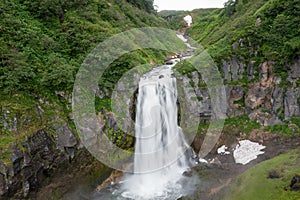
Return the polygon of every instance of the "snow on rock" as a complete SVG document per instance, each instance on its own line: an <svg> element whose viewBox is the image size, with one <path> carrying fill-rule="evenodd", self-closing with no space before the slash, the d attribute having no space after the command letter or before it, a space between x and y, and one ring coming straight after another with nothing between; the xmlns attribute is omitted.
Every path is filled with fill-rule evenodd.
<svg viewBox="0 0 300 200"><path fill-rule="evenodd" d="M233 153L234 158L236 163L239 163L244 165L257 158L257 156L264 153L263 151L260 151L266 147L258 143L252 142L248 140L241 140L243 141L239 141L239 143L236 147Z"/></svg>
<svg viewBox="0 0 300 200"><path fill-rule="evenodd" d="M222 146L221 147L217 149L217 152L218 154L227 155L231 153L229 151L225 151L229 148L224 145Z"/></svg>

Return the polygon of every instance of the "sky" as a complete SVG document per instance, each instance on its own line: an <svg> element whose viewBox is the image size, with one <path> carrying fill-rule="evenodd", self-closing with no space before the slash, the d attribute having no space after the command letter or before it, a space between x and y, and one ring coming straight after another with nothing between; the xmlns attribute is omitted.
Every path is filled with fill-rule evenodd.
<svg viewBox="0 0 300 200"><path fill-rule="evenodd" d="M157 5L158 7L158 11L165 10L192 10L198 8L219 8L223 7L224 3L228 1L229 0L154 0L154 5Z"/></svg>

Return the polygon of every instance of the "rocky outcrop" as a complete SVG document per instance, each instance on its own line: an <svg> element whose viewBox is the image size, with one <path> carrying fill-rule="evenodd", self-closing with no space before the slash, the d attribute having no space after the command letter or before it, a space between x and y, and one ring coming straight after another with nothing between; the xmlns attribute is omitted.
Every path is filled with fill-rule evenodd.
<svg viewBox="0 0 300 200"><path fill-rule="evenodd" d="M287 120L289 120L294 116L300 116L300 88L299 84L300 76L300 58L295 60L291 65L287 66L286 77L281 77L273 71L276 63L270 61L266 61L260 64L256 64L254 60L247 63L241 58L238 58L234 56L230 60L221 62L221 67L226 90L229 107L227 110L227 117L234 117L244 115L248 115L251 120L254 120L265 126L280 124ZM203 85L202 77L196 72L195 72L182 76L183 83L188 83L193 88L185 87L185 94L191 98L191 93L195 94L199 102L199 109L196 108L197 103L191 110L199 112L199 116L206 116L208 119L211 115L211 104L209 95L205 87L199 87L199 85ZM246 80L250 81L247 83L244 81Z"/></svg>
<svg viewBox="0 0 300 200"><path fill-rule="evenodd" d="M12 197L21 199L27 197L30 192L36 190L46 178L52 176L54 172L63 165L72 161L76 155L79 145L77 138L75 136L74 131L70 126L68 122L68 117L65 111L69 108L65 108L56 101L52 101L44 97L26 97L21 94L16 94L12 97L19 101L1 102L0 123L0 138L3 142L0 143L0 199L4 199Z"/></svg>
<svg viewBox="0 0 300 200"><path fill-rule="evenodd" d="M300 76L300 57L299 59L295 59L293 64L292 65L288 67L288 76L287 81L291 82L291 84L292 82L294 86L295 84L298 80Z"/></svg>
<svg viewBox="0 0 300 200"><path fill-rule="evenodd" d="M3 123L5 120L5 126L0 127L2 132L15 137L14 141L10 145L6 145L7 147L0 149L0 199L7 199L12 197L18 199L26 198L39 188L47 178L51 178L59 171L63 171L65 166L72 162L81 151L82 146L75 134L73 129L69 126L67 122L60 118L61 116L50 116L54 119L43 126L44 128L37 127L38 130L32 133L24 133L24 127L21 125L33 123L43 124L42 119L46 121L48 120L44 114L37 115L37 110L25 112L22 115L12 109L2 107L2 115L0 118ZM98 116L98 120L103 131L114 144L121 148L128 149L133 147L133 137L129 135L121 129L113 112L103 110ZM54 110L55 113L60 110ZM23 137L23 134L28 135ZM15 118L17 120L11 120Z"/></svg>
<svg viewBox="0 0 300 200"><path fill-rule="evenodd" d="M124 131L120 125L123 125L118 123L117 118L113 112L109 112L105 110L104 110L98 114L98 118L100 122L101 125L102 123L102 130L107 136L110 141L114 144L120 148L124 149L128 149L133 147L134 143L134 137L127 132Z"/></svg>
<svg viewBox="0 0 300 200"><path fill-rule="evenodd" d="M296 87L298 88L288 88L285 94L284 101L284 112L285 120L289 120L292 116L300 116L300 87Z"/></svg>
<svg viewBox="0 0 300 200"><path fill-rule="evenodd" d="M191 76L187 75L183 75L182 77L177 77L178 81L177 85L179 93L180 102L183 109L181 114L184 115L189 115L185 117L187 118L191 115L193 116L197 116L201 118L201 120L208 120L210 119L212 114L210 98L209 97L209 93L207 89L207 88L199 86L203 83L203 81L201 77L198 73L199 72L193 72Z"/></svg>
<svg viewBox="0 0 300 200"><path fill-rule="evenodd" d="M13 196L16 198L20 198L27 197L30 191L37 189L44 179L54 173L56 168L57 168L64 163L69 162L74 156L77 145L77 141L69 127L65 125L57 128L58 137L56 138L46 130L41 130L32 135L27 137L25 141L15 146L11 146L9 150L11 152L10 156L5 163L0 161L1 170L0 173L0 196L3 198Z"/></svg>
<svg viewBox="0 0 300 200"><path fill-rule="evenodd" d="M243 78L243 74L245 70L245 64L239 61L236 57L233 57L233 58L227 61L223 60L221 66L224 73L224 80L229 81L227 82L234 81L238 81L238 80Z"/></svg>
<svg viewBox="0 0 300 200"><path fill-rule="evenodd" d="M45 180L53 177L58 172L63 173L64 167L75 160L78 162L78 156L83 150L83 146L75 135L74 131L67 122L68 118L60 113L65 111L65 109L56 104L41 98L38 102L33 102L33 106L23 108L19 105L15 106L10 105L1 107L0 118L0 133L6 134L15 138L11 142L7 142L4 147L0 145L0 199L7 199L11 198L20 199L29 198L33 192L37 190L44 184ZM114 112L103 110L98 113L98 120L104 134L116 145L121 148L128 149L133 147L134 139L129 133L131 128L127 123L119 123L118 118ZM134 97L129 96L125 103L126 98L117 99L118 101L114 102L117 110L124 102L131 110L134 105ZM125 85L120 82L118 89L118 94L129 95L127 89L132 82L125 81ZM132 74L135 76L132 80L137 84L140 76L137 74ZM136 87L132 87L130 91L133 93ZM132 115L132 113L126 112L125 115ZM98 95L106 95L98 91ZM87 151L83 151L90 157ZM15 109L20 107L23 109Z"/></svg>

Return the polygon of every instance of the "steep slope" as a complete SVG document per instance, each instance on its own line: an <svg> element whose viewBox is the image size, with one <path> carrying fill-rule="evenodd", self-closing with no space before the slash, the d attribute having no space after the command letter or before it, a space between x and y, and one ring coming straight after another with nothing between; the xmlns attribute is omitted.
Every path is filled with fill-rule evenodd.
<svg viewBox="0 0 300 200"><path fill-rule="evenodd" d="M299 56L299 2L293 0L289 1L271 0L257 0L253 1L241 0L231 0L226 3L225 8L196 21L196 25L191 29L190 36L202 43L205 47L209 47L210 53L218 59L226 58L233 54L241 55L249 59L259 59L263 60L267 59L277 61L283 64L286 60L290 60ZM241 42L243 38L243 48L235 49L230 46L237 42ZM253 53L253 49L258 51ZM206 23L208 21L213 23Z"/></svg>
<svg viewBox="0 0 300 200"><path fill-rule="evenodd" d="M1 2L1 43L1 91L12 94L17 91L27 90L36 91L46 90L55 91L63 91L70 90L75 73L87 53L102 41L112 35L131 28L147 26L166 26L165 22L153 15L141 10L122 0L116 0L106 1L102 0L68 1L46 1L6 0Z"/></svg>

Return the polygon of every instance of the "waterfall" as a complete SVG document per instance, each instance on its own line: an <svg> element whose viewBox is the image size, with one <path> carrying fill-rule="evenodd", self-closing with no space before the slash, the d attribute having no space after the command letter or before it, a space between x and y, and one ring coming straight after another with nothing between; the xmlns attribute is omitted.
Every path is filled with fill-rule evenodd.
<svg viewBox="0 0 300 200"><path fill-rule="evenodd" d="M182 173L189 168L189 162L185 151L190 148L186 142L183 134L177 122L178 111L177 110L177 88L176 79L172 73L172 65L164 65L153 70L142 77L139 83L139 88L136 111L136 117L135 134L136 138L134 160L134 173L126 176L123 183L123 197L137 200L142 199L153 199L157 200L164 199L175 199L180 197L180 192L181 186L178 181L182 178Z"/></svg>

